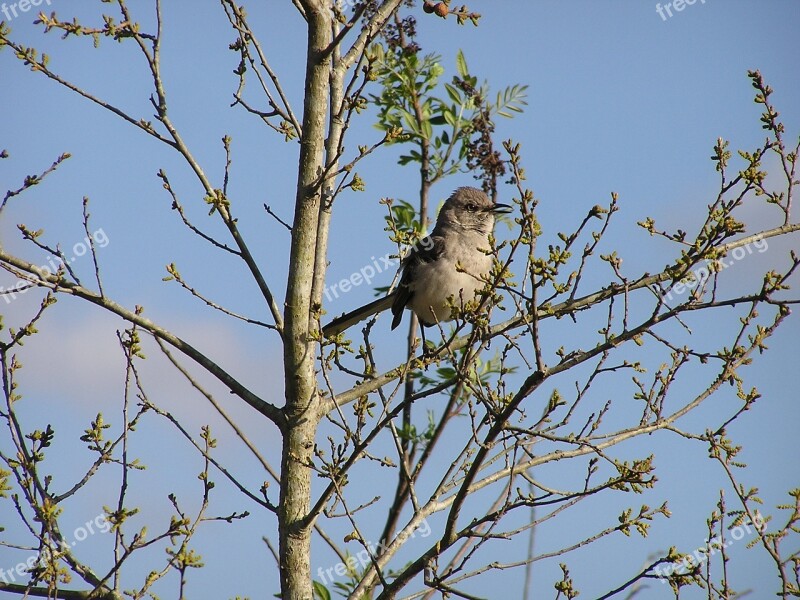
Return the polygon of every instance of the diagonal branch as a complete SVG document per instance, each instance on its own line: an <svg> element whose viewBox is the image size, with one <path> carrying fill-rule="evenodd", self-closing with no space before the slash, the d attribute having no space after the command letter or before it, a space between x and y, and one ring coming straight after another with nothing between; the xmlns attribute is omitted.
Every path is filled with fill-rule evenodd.
<svg viewBox="0 0 800 600"><path fill-rule="evenodd" d="M640 278L625 285L619 284L612 284L598 291L572 301L566 301L549 307L545 310L539 309L538 319L563 316L587 309L607 299L643 288L648 288L661 282L673 279L672 267L654 275L644 274ZM398 378L404 373L401 365L337 395L329 401L326 412L332 411L336 405L342 406ZM717 249L721 253L727 252L735 248L742 247L761 239L765 239L800 231L800 223L794 223L759 232L741 239L722 245ZM516 316L509 320L491 327L487 336L492 337L524 325L530 318L525 316ZM466 346L470 338L469 334L453 340L449 345L450 350L456 351ZM420 356L420 360L425 361L424 357Z"/></svg>
<svg viewBox="0 0 800 600"><path fill-rule="evenodd" d="M142 316L139 311L131 311L111 300L74 283L65 280L42 270L38 267L0 249L0 264L21 278L38 286L75 296L97 305L140 327L169 344L201 366L248 404L271 421L283 432L285 421L282 411L272 404L262 399L243 385L215 362L179 337Z"/></svg>

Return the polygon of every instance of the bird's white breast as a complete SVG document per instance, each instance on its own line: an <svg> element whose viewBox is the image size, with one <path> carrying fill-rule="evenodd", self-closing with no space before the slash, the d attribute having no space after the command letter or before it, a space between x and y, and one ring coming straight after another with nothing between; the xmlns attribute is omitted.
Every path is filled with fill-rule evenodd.
<svg viewBox="0 0 800 600"><path fill-rule="evenodd" d="M455 249L448 243L443 254L436 260L420 264L416 267L414 281L409 286L414 293L408 305L426 325L450 320L451 316L447 301L451 296L456 306L461 306L474 299L476 292L485 287L485 279L491 269L492 257L482 252L477 254L474 249L479 248L484 251L488 250L489 244L485 235L470 231L462 234L462 239ZM422 286L419 282L439 281L438 286ZM470 253L467 248L473 249Z"/></svg>

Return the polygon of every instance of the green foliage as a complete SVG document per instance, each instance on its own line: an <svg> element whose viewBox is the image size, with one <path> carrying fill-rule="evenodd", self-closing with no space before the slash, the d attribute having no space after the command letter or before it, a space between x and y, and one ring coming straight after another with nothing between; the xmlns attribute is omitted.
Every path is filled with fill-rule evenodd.
<svg viewBox="0 0 800 600"><path fill-rule="evenodd" d="M437 418L433 411L428 410L427 415L428 420L426 429L420 432L415 425L411 423L403 425L398 431L400 439L405 440L424 448L427 444L433 438L438 422Z"/></svg>
<svg viewBox="0 0 800 600"><path fill-rule="evenodd" d="M650 527L650 523L657 514L661 514L667 517L672 516L667 507L666 502L656 509L652 509L646 505L641 506L638 514L634 515L632 509L628 508L618 517L620 524L617 529L627 536L630 536L631 528L633 528L643 537L647 537Z"/></svg>
<svg viewBox="0 0 800 600"><path fill-rule="evenodd" d="M484 359L479 356L473 358L472 368L465 374L469 383L477 387L486 386L494 376L517 372L517 368L504 366L500 356L496 355L488 359ZM455 368L449 365L438 367L434 370L432 375L429 370L413 372L409 375L419 383L421 390L455 382L458 374ZM463 358L464 348L457 352L459 358ZM465 397L470 395L468 389L465 389Z"/></svg>
<svg viewBox="0 0 800 600"><path fill-rule="evenodd" d="M205 203L211 206L209 210L209 216L214 214L218 210L222 211L227 209L230 205L230 202L225 195L223 191L219 189L215 189L212 194L206 194L203 199Z"/></svg>
<svg viewBox="0 0 800 600"><path fill-rule="evenodd" d="M576 598L581 593L573 587L573 582L569 574L569 571L566 564L559 564L562 571L562 579L554 584L554 587L558 593L556 599L562 598L562 596L569 600Z"/></svg>
<svg viewBox="0 0 800 600"><path fill-rule="evenodd" d="M348 552L344 556L344 561L337 566L344 566L345 570L345 581L333 581L332 586L339 595L349 599L365 572L365 570L356 568L360 562ZM331 600L332 597L331 592L325 585L316 580L312 582L313 588L313 600ZM360 600L367 600L372 596L364 595Z"/></svg>
<svg viewBox="0 0 800 600"><path fill-rule="evenodd" d="M357 73L364 73L363 83L378 82L380 93L369 100L379 113L377 127L385 132L384 139L373 146L358 146L358 157L344 167L337 163L344 154L343 138L336 135L332 124L327 141L325 171L313 174L314 186L344 175L330 202L344 188L362 192L366 183L353 170L356 161L383 144L403 144L399 164L420 168L422 189L453 173L470 171L490 190L496 190L497 177L511 169L510 185L518 187L515 200L521 216L514 221L520 235L516 242L507 242L513 249L505 255L521 263L519 254L514 257L514 248L528 250L523 268L517 269L523 281L507 286L509 279L498 262L492 274L501 285L497 289L515 291L515 321L496 336L488 332L488 319L453 310L473 323L475 347L487 353L490 346L497 352L494 358L483 360L466 347L444 356L411 360L392 371L415 380L417 394L431 388L453 394L450 398L458 411L472 420L474 437L467 441L462 456L452 463L452 469L441 485L450 486L445 494L440 487L427 505L439 511L445 498L453 498L449 523L465 527L462 533L450 531L468 542L458 550L448 547L450 535L437 542L437 556L425 562L424 584L431 586L442 583L439 593L457 595L444 587L448 576L456 574L484 541L513 535L493 528L514 509L526 506L561 506L547 516L555 516L578 499L608 489L638 493L652 487L656 481L652 457L623 463L608 454L606 449L644 431L633 427L615 434L597 431L611 401L577 428L572 426L580 413L574 410L596 377L628 367L638 372L645 369L638 362L605 363L613 347L629 340L638 346L655 339L672 351L673 367L660 367L650 390L635 377L636 401L644 401L645 407L639 428L669 429L693 439L708 441L710 457L719 462L728 474L744 464L737 461L741 447L728 438L725 429L739 414L749 409L761 396L755 388L746 388L735 368L749 364L753 350L762 351L775 326L764 326L755 321L757 304L768 302L777 308L781 319L789 310L788 303L769 297L774 293L786 289L785 280L792 274L766 273L757 300L746 299L754 309L741 320L743 327L740 334L712 356L726 364L721 377L736 387L739 411L703 436L681 431L659 413L664 404L661 392L675 379L677 368L692 355L705 365L711 354L679 349L654 334L655 320L641 322L638 333L629 325L628 304L630 294L632 307L639 307L632 295L638 288L650 293L644 276L635 283L621 275L623 256L612 250L599 256L621 282L612 282L584 300L577 296L581 276L616 208L616 195L608 208L596 205L573 234L557 233L561 243L550 246L546 252L534 247L541 230L534 213L536 205L532 191L523 188L524 170L519 159L520 145L510 140L504 144L508 157L502 156L493 148L493 135L496 117L513 118L525 105L526 85L512 85L496 93L471 73L464 52L457 52L454 62L456 75L448 82L441 57L435 54L422 55L403 23L413 32L414 17L394 20L396 37L386 37L386 44L372 46L365 62L359 59ZM172 568L180 571L182 591L186 570L204 565L200 556L188 547L198 524L213 519L231 522L247 513L212 518L206 515L209 495L215 484L210 480L210 468L212 464L238 486L238 481L209 456L218 444L209 427L202 427L199 444L174 417L151 403L138 383L134 357L144 358L140 339L141 328L160 337L158 331L146 324L133 325L118 336L127 358L126 392L124 396L125 424L121 434L109 442L105 437L110 427L99 413L81 438L91 450L100 454L81 481L59 499L48 490L52 476L38 473L46 449L52 446L54 431L51 426L12 438L17 448L14 458L5 459L23 493L18 496L25 499L43 526L38 540L45 543L57 542L60 502L78 491L106 462L120 465L123 472L137 467L137 461L128 460L127 435L134 430L139 415L130 421L127 414L130 398L135 394L141 401L141 414L154 412L173 422L205 459L200 475L204 497L198 515L192 519L180 510L175 495L168 496L176 509L167 531L146 542L146 528L123 542L123 533L139 509L125 507L127 483L123 483L117 509L103 508L125 553L116 566L120 569L130 552L169 538L168 565L163 571L151 571L142 588L128 594L134 597L157 596L149 588ZM321 448L314 448L318 468L306 452L319 441L313 432L295 429L299 420L272 418L283 433L298 433L306 445L290 445L282 472L290 482L295 474L305 477L314 468L321 478L331 480L327 497L305 517L278 530L308 532L319 515L332 516L341 487L346 486L352 467L361 457L398 470L399 476L406 478L416 514L419 507L412 486L420 483L420 491L428 486L416 478L428 458L417 453L422 448L430 451L450 417L460 413L445 413L440 422L435 411L417 412L415 421L410 410L415 401L425 398L425 393L417 395L406 393L407 405L364 388L352 399L356 422L352 429L341 409L346 403L334 402L340 422L331 407L331 422L342 427L342 443L329 436L331 449L327 461ZM717 260L725 255L725 242L744 232L744 224L734 213L747 196L765 196L766 202L783 210L788 224L797 151L786 150L782 138L784 127L770 101L771 91L756 70L749 74L757 91L755 102L763 107L761 126L771 134L765 146L753 151L739 151L736 161L741 163L729 173L732 154L721 137L712 151L716 169L722 179L719 199L710 206L707 219L699 228L695 239L679 228L673 234L659 231L651 217L639 223L650 235L662 235L679 244L681 255L666 273L680 282L692 276L687 270L699 259ZM495 515L486 515L486 522L475 520L470 525L466 510L460 515L464 496L449 496L461 478L467 496L492 483L480 472L487 473L486 467L500 465L504 459L508 470L508 487L519 473L527 475L541 461L541 464L564 459L563 448L576 454L594 450L596 454L589 460L589 469L583 487L573 486L573 492L548 491L546 496L520 496L518 503L504 488ZM93 39L96 45L101 38L136 41L146 56L156 86L151 98L159 122L172 137L161 137L150 122L114 109L117 114L175 149L184 147L166 118L167 106L157 62L161 33L144 34L137 23L126 15L120 22L107 16L97 28L88 28L77 20L60 22L54 14L40 16L45 31L59 31L65 39L72 36ZM601 330L596 351L557 349L561 363L551 364L547 346L542 353L537 321L556 314L559 318L609 301L608 319ZM527 396L536 393L541 381L597 356L601 360L574 401L554 388L542 418L530 428L525 419L534 404L544 399L539 393L527 406L520 403ZM267 75L261 82L273 82L275 95L266 90L269 110L247 109L257 115L287 141L297 139L301 130L288 103L275 100L284 95L266 60L260 61ZM240 87L234 94L237 103L243 104L244 74L256 70L259 62L253 59L261 51L244 19L244 12L232 2L223 2L239 39L230 48L242 55L235 73L240 78ZM6 351L37 332L36 321L52 298L49 295L37 316L11 333L12 342L0 344L8 414L3 414L13 431L28 431L18 426L13 407L19 396L13 379L17 358ZM306 108L313 110L325 107L316 114L347 131L351 116L362 113L369 106L359 86L359 75L345 88L341 111L335 113L333 98L317 97ZM388 201L387 229L397 244L413 245L424 232L417 208L404 201ZM665 505L653 510L646 505L625 509L611 527L575 546L587 544L612 531L629 536L634 531L645 537L656 514L669 515ZM763 535L760 540L775 558L779 570L790 563L797 567L796 553L782 560L777 544L791 533L797 533L800 491L790 491L793 501L778 508L792 511L782 529ZM743 508L727 512L721 506L709 521L721 529L723 516L733 516L733 527L743 523L754 514L752 505L761 503L757 488L738 484L731 475L731 485ZM217 213L238 242L235 219L229 215L230 201L227 195L229 155L221 190L201 177L209 214ZM399 421L401 408L404 423L397 430L398 461L369 454L370 428L376 420L374 436L387 424ZM348 553L346 580L333 583L330 591L323 583L313 582L313 598L331 600L331 589L349 598L371 568L356 568L356 561ZM59 77L49 70L47 56L34 49L7 42L8 27L0 23L0 49L8 44L19 59L33 70L51 77ZM368 339L355 356L365 367L349 371L359 381L354 385L366 387L381 374ZM786 192L767 190L764 154L774 151L790 181ZM501 376L514 370L506 365L507 355L518 351L527 369L534 371L516 391ZM442 18L454 14L460 24L467 19L475 23L479 15L451 5L449 0L434 3L432 0L422 6ZM52 589L60 582L68 582L69 571L57 566L59 558L48 562L47 570L33 575ZM338 15L343 40L349 27L356 26L361 15L368 15L378 3L358 1L352 22L340 11ZM554 585L559 597L577 597L567 566L561 565L563 577ZM618 472L590 489L589 478L599 471L600 456ZM589 219L599 218L603 228L588 233L591 237L582 251L575 245ZM454 550L463 558L455 573L436 561ZM20 225L23 237L42 249L43 232ZM674 575L670 580L675 585L710 582L691 572L689 575ZM294 511L285 506L279 511L266 500L266 482L261 487L265 507L273 509L281 520ZM0 469L0 496L8 496L10 472ZM625 309L623 319L615 318L612 305L624 293ZM48 172L24 178L21 190L37 185ZM72 558L61 561L81 576L90 572ZM398 497L388 514L401 514L409 499ZM668 556L655 564L675 562L689 555L677 554L673 547ZM523 340L529 336L534 354L531 361L524 355ZM174 262L167 268L170 278L184 284ZM554 451L532 449L534 443L549 441L555 447ZM188 152L181 150L198 176L201 169ZM181 210L162 170L159 175L172 196L175 208ZM281 342L295 346L301 336L281 336ZM356 525L344 543L363 538ZM797 593L796 585L783 580L783 592ZM338 40L324 56L336 61ZM551 425L550 415L564 412L563 421ZM84 293L82 298L99 303L106 298ZM381 580L392 579L397 574L387 566ZM348 508L341 497L341 505L349 518L359 510ZM339 73L334 65L330 72L332 89ZM312 368L307 371L310 390L315 391ZM742 193L732 198L727 195L735 184ZM727 592L727 582L721 586L720 597L733 597ZM125 1L100 0L120 6L125 14ZM377 592L374 586L359 598L371 597ZM130 312L114 309L129 322ZM337 395L332 384L324 399ZM252 500L259 500L242 485L239 486ZM321 313L319 305L311 309L313 318ZM664 316L660 303L652 315ZM230 137L223 138L228 155L230 149ZM436 366L431 370L416 370L418 366ZM518 448L532 454L518 457ZM2 204L20 191L9 192ZM119 459L112 454L119 448L123 451ZM40 283L54 285L55 277ZM408 574L422 580L420 571ZM135 391L128 390L127 382L137 386ZM292 413L291 409L276 413L282 416ZM303 344L318 337L303 337ZM543 297L552 286L553 296ZM498 342L508 344L497 351ZM792 255L795 269L800 262ZM710 395L716 382L707 388ZM321 138L301 142L321 142ZM407 473L397 467L405 464ZM304 587L303 597L311 595ZM282 333L282 325L274 328Z"/></svg>
<svg viewBox="0 0 800 600"><path fill-rule="evenodd" d="M102 413L98 413L95 420L91 422L90 427L84 431L84 435L80 437L81 441L88 443L88 448L101 454L105 454L112 448L112 442L105 440L103 432L112 426L104 422Z"/></svg>
<svg viewBox="0 0 800 600"><path fill-rule="evenodd" d="M522 112L526 97L527 85L514 85L498 92L493 103L486 102L490 92L487 83L479 87L477 77L470 75L464 53L459 51L456 58L457 76L449 83L439 83L444 71L439 54L428 54L421 57L398 46L387 48L377 43L370 50L371 72L381 86L381 94L371 96L370 100L378 109L377 129L388 132L398 129L402 132L388 143L410 143L413 147L399 158L399 165L418 163L425 173L427 181L432 183L443 177L465 170L474 139L486 125L486 117L496 115L511 118L516 113Z"/></svg>
<svg viewBox="0 0 800 600"><path fill-rule="evenodd" d="M417 209L408 202L401 200L383 200L390 210L384 218L387 224L385 230L390 232L390 240L401 248L415 246L424 235L425 235Z"/></svg>
<svg viewBox="0 0 800 600"><path fill-rule="evenodd" d="M642 493L643 489L653 487L656 480L655 476L646 477L653 473L655 469L653 462L653 454L646 458L639 460L633 460L629 465L628 461L622 461L614 460L614 465L620 475L610 481L613 481L611 488L622 491L632 491L636 493Z"/></svg>
<svg viewBox="0 0 800 600"><path fill-rule="evenodd" d="M44 449L50 446L54 437L55 433L50 424L48 424L45 431L37 430L24 436L32 442L31 447L30 458L33 463L44 461Z"/></svg>
<svg viewBox="0 0 800 600"><path fill-rule="evenodd" d="M321 583L315 580L313 582L313 586L314 600L331 600L331 595L328 589Z"/></svg>
<svg viewBox="0 0 800 600"><path fill-rule="evenodd" d="M9 484L8 480L11 474L11 472L4 469L0 468L0 497L7 498L8 496L8 492L12 490L12 488ZM2 531L1 527L0 531Z"/></svg>
<svg viewBox="0 0 800 600"><path fill-rule="evenodd" d="M174 550L167 547L166 551L171 557L177 569L182 570L189 568L201 568L205 565L202 561L202 556L196 553L194 550L183 548L179 550Z"/></svg>

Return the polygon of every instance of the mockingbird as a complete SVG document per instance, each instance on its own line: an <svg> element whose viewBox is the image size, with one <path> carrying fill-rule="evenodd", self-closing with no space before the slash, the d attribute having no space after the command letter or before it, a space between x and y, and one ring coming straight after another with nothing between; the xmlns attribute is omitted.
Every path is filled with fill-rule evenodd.
<svg viewBox="0 0 800 600"><path fill-rule="evenodd" d="M496 213L506 213L512 210L511 206L492 202L484 192L470 187L460 187L443 204L432 233L415 246L403 261L401 279L398 287L387 295L335 319L323 328L323 335L331 337L389 307L393 315L392 330L400 324L404 308L412 310L423 326L431 326L439 322L451 320L451 310L447 300L461 307L475 298L476 293L484 288L493 260L490 250L489 236L493 230Z"/></svg>

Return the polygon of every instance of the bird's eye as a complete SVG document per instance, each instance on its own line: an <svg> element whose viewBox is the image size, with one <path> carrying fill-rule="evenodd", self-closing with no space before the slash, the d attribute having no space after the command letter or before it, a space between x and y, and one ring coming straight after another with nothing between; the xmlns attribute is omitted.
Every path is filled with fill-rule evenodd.
<svg viewBox="0 0 800 600"><path fill-rule="evenodd" d="M466 205L466 209L471 212L475 212L477 209L476 205L474 203L470 203Z"/></svg>

